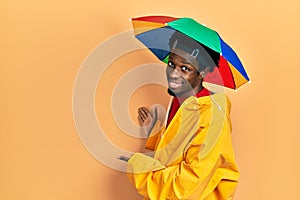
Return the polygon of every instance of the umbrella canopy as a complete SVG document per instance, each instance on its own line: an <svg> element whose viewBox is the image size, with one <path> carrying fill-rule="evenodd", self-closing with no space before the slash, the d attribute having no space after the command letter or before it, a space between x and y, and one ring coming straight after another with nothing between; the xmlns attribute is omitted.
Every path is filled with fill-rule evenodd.
<svg viewBox="0 0 300 200"><path fill-rule="evenodd" d="M215 84L224 86L232 89L236 89L250 80L241 62L236 54L231 47L224 42L217 32L207 27L202 25L190 18L177 18L166 16L143 16L145 17L131 18L133 25L135 37L143 43L147 47L162 61L167 63L170 51L169 42L171 36L177 31L186 35L205 46L220 54L220 60L216 68L205 76L204 81Z"/></svg>

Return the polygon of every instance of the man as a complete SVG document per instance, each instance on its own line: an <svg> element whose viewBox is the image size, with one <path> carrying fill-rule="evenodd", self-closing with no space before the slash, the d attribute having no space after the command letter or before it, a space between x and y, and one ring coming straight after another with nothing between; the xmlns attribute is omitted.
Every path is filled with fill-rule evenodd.
<svg viewBox="0 0 300 200"><path fill-rule="evenodd" d="M126 158L120 158L128 161L128 176L144 199L159 200L172 199L170 200L182 199L221 200L232 199L236 187L239 174L235 161L231 141L231 126L229 117L230 107L230 102L224 94L211 94L202 84L204 76L213 70L218 63L219 55L215 52L179 32L175 32L170 40L170 53L166 72L168 83L168 92L173 98L165 125L162 126L160 121L153 122L149 137L146 144L146 148L156 151L152 157L140 153L136 153L127 160ZM141 107L138 111L138 118L140 126L145 126L151 123L151 114L147 108Z"/></svg>

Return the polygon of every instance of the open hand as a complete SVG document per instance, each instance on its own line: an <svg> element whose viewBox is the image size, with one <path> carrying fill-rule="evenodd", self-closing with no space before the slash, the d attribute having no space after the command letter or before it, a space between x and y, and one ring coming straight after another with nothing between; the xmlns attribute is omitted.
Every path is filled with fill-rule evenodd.
<svg viewBox="0 0 300 200"><path fill-rule="evenodd" d="M152 119L152 117L148 108L144 107L139 107L138 110L138 118L137 116L138 120L139 126L143 127L149 125Z"/></svg>

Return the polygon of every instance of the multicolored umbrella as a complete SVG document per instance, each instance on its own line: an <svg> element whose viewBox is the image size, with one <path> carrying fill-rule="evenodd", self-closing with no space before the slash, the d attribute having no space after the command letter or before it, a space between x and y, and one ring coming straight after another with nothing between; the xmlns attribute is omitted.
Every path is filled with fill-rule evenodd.
<svg viewBox="0 0 300 200"><path fill-rule="evenodd" d="M178 31L192 38L196 41L219 53L220 53L220 60L218 65L213 72L211 72L205 76L204 81L215 84L224 86L232 89L236 89L245 83L249 81L247 74L240 60L232 48L223 41L217 32L200 24L191 18L177 18L165 16L143 16L145 17L131 18L133 25L135 37L143 43L147 47L162 61L168 63L168 56L170 52L169 40L175 31Z"/></svg>

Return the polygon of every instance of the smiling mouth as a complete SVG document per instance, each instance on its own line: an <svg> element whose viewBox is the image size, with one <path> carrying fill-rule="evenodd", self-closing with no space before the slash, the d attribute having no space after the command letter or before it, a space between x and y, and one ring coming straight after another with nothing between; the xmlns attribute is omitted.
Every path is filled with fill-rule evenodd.
<svg viewBox="0 0 300 200"><path fill-rule="evenodd" d="M169 80L169 86L171 89L175 89L178 88L183 85L183 82L181 81L175 81Z"/></svg>

